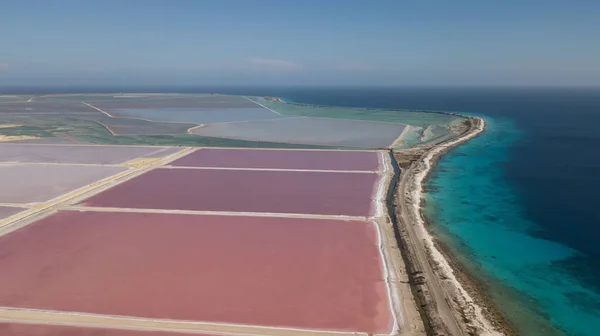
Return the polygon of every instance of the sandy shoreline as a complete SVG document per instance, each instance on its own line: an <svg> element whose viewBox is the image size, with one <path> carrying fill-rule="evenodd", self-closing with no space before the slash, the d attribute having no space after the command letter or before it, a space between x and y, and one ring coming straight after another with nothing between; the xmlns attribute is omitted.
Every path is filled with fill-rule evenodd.
<svg viewBox="0 0 600 336"><path fill-rule="evenodd" d="M396 195L398 224L400 228L403 248L413 275L413 283L415 283L416 299L420 301L433 333L456 335L482 335L497 336L514 334L494 306L486 303L485 296L452 259L447 250L440 245L428 230L422 213L423 193L423 185L437 162L443 155L453 148L481 134L485 128L485 119L470 117L470 128L458 137L435 146L428 149L408 166L403 168ZM401 157L406 153L398 152L397 156Z"/></svg>

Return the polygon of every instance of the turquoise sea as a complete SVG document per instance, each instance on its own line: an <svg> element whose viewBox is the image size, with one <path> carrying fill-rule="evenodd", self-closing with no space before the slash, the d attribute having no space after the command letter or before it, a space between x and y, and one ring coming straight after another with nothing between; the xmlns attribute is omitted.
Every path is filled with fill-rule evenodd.
<svg viewBox="0 0 600 336"><path fill-rule="evenodd" d="M486 117L488 124L486 133L451 152L440 161L427 183L426 206L425 212L437 236L449 247L468 270L476 275L509 319L516 323L517 331L523 335L559 335L565 333L576 335L598 335L600 330L600 319L597 311L600 295L560 266L573 258L582 257L581 253L559 242L537 237L537 232L544 228L526 216L522 197L517 188L511 185L502 169L502 165L511 161L510 147L518 144L523 135L509 119Z"/></svg>
<svg viewBox="0 0 600 336"><path fill-rule="evenodd" d="M257 96L265 95L282 97L294 102L321 105L391 109L441 110L477 114L488 120L488 128L484 134L452 151L441 159L426 185L426 213L435 234L482 286L520 335L559 335L600 336L600 216L598 192L600 188L600 88L492 88L409 88L312 87L166 88L156 87L155 92L216 92ZM134 88L106 88L106 91L135 91ZM99 92L103 89L91 88L89 92ZM150 88L138 88L140 92L148 92Z"/></svg>

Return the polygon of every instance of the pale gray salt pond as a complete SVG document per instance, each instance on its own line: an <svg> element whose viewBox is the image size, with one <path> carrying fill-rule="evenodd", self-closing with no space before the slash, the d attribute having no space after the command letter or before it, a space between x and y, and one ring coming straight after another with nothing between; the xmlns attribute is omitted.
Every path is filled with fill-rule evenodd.
<svg viewBox="0 0 600 336"><path fill-rule="evenodd" d="M79 120L86 120L98 122L104 126L116 135L158 135L181 134L186 134L188 129L199 125L195 123L183 123L179 122L175 123L150 121L121 117L110 117L101 113L96 114L82 114L69 117Z"/></svg>
<svg viewBox="0 0 600 336"><path fill-rule="evenodd" d="M0 206L0 219L3 219L13 215L22 211L27 210L24 208L20 208L10 207Z"/></svg>
<svg viewBox="0 0 600 336"><path fill-rule="evenodd" d="M158 109L142 108L134 108L118 109L110 111L111 115L122 117L133 117L156 121L169 122L189 122L201 124L228 122L289 118L289 116L282 116L261 107L254 107L252 108L162 108Z"/></svg>
<svg viewBox="0 0 600 336"><path fill-rule="evenodd" d="M400 136L406 125L397 123L377 122L309 117L293 117L273 120L268 120L232 123L210 124L194 129L193 133L202 136L224 138L251 141L287 143L367 148L381 148L388 147Z"/></svg>
<svg viewBox="0 0 600 336"><path fill-rule="evenodd" d="M72 139L68 139L56 137L50 137L46 138L39 138L35 139L17 140L4 142L7 144L9 143L22 144L42 144L51 145L49 144L65 145L69 144L74 145L80 144L84 144L86 143L76 141Z"/></svg>
<svg viewBox="0 0 600 336"><path fill-rule="evenodd" d="M165 149L172 149L163 147L109 146L66 145L43 145L7 143L5 144L0 144L0 162L41 163L104 164L120 164L139 157L162 157L168 155L169 152L164 152Z"/></svg>
<svg viewBox="0 0 600 336"><path fill-rule="evenodd" d="M240 96L225 96L216 95L212 96L188 97L185 96L175 97L164 97L121 99L117 99L110 101L100 101L93 105L107 111L113 111L119 109L133 108L152 109L190 108L195 109L216 109L257 108L261 105Z"/></svg>
<svg viewBox="0 0 600 336"><path fill-rule="evenodd" d="M0 164L0 203L23 203L44 202L85 186L92 183L129 169L125 167L105 166L88 166L54 165Z"/></svg>
<svg viewBox="0 0 600 336"><path fill-rule="evenodd" d="M0 113L15 114L23 113L32 114L59 113L96 113L98 112L80 102L32 102L30 103L24 102L18 103L0 103Z"/></svg>

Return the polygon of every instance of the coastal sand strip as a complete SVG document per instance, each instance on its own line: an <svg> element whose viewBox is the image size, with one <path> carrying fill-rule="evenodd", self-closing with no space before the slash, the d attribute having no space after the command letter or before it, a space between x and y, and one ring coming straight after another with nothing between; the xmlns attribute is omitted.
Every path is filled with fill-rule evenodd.
<svg viewBox="0 0 600 336"><path fill-rule="evenodd" d="M359 216L333 215L303 214L285 213L248 212L224 211L209 211L187 210L154 209L134 208L101 207L95 207L76 205L71 206L65 206L63 210L82 211L109 212L124 212L147 213L179 214L198 215L211 215L228 216L251 217L268 217L291 218L324 219L328 219L348 221L364 221L369 220L365 217Z"/></svg>
<svg viewBox="0 0 600 336"><path fill-rule="evenodd" d="M416 223L420 217L419 209L420 198L414 198L411 192L414 188L414 166L401 172L397 193L401 210L398 214L399 225L407 232L407 239L403 242L404 248L409 256L413 255L414 250L413 269L410 271L414 274L422 274L428 294L431 298L434 315L429 312L426 312L434 329L443 334L447 334L457 336L466 335L460 325L449 302L446 300L446 296L443 290L443 285L440 280L433 271L433 267L429 263L428 252L422 237L416 232ZM414 284L418 283L418 279L413 279Z"/></svg>
<svg viewBox="0 0 600 336"><path fill-rule="evenodd" d="M421 205L423 194L423 184L434 165L436 159L448 150L476 136L485 129L485 121L480 118L474 118L477 123L471 130L460 137L438 145L431 149L401 175L399 186L401 213L402 222L414 249L416 258L425 276L427 286L435 303L437 312L444 324L448 328L451 335L464 335L471 334L461 327L466 324L463 317L457 316L453 305L457 304L460 311L468 316L471 330L475 326L478 335L498 336L503 334L494 328L484 314L482 307L478 305L458 280L451 266L442 253L435 244L433 236L429 233L421 214ZM450 291L446 287L450 284L456 290ZM429 257L435 265L435 269L429 261Z"/></svg>
<svg viewBox="0 0 600 336"><path fill-rule="evenodd" d="M123 329L130 329L154 331L165 331L195 333L215 333L237 335L284 336L342 336L346 335L367 336L367 333L358 333L303 329L280 327L268 327L264 326L186 321L119 316L74 312L66 312L47 310L28 309L5 307L0 307L0 320L23 323L38 323L85 327L97 327Z"/></svg>
<svg viewBox="0 0 600 336"><path fill-rule="evenodd" d="M33 222L26 220L34 217L38 217L43 214L58 210L63 206L68 203L95 192L98 192L139 175L140 175L156 167L170 162L186 155L193 151L193 148L187 148L166 157L161 160L153 162L147 166L143 166L128 170L98 181L55 198L46 202L35 204L29 209L4 219L0 221L0 236Z"/></svg>
<svg viewBox="0 0 600 336"><path fill-rule="evenodd" d="M276 171L299 172L312 172L335 173L364 173L368 174L379 173L378 171L352 170L330 170L308 169L291 169L269 168L246 168L224 167L200 167L180 166L176 166L166 165L161 168L176 169L186 169L209 170L230 170L253 171Z"/></svg>
<svg viewBox="0 0 600 336"><path fill-rule="evenodd" d="M421 237L432 257L438 264L438 270L442 272L445 277L451 281L462 297L463 302L461 302L466 313L473 316L473 323L478 323L479 335L490 335L494 336L502 334L493 327L488 319L484 316L482 307L476 304L474 300L458 280L452 268L442 253L436 246L433 238L426 228L422 218L419 214L417 217L417 227L420 231ZM436 156L443 154L443 152L455 146L480 134L485 128L485 121L481 118L477 118L478 124L474 130L459 138L437 146L428 152L422 159L423 168L413 173L413 179L414 187L412 197L414 201L419 202L413 207L413 211L421 212L421 202L423 195L423 184L428 174L433 167Z"/></svg>

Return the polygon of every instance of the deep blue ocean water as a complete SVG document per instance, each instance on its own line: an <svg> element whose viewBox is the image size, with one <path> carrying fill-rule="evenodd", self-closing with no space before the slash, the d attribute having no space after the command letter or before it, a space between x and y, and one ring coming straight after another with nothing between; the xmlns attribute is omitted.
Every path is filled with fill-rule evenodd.
<svg viewBox="0 0 600 336"><path fill-rule="evenodd" d="M426 214L436 235L453 251L457 258L480 282L521 335L600 335L600 182L600 89L566 88L367 88L205 88L153 88L158 92L217 92L237 94L279 96L295 102L356 107L441 110L471 113L485 117L488 122L487 131L481 136L452 151L441 160L427 184ZM103 88L111 92L128 91L132 88ZM61 91L77 91L73 87ZM138 91L150 91L147 87Z"/></svg>

